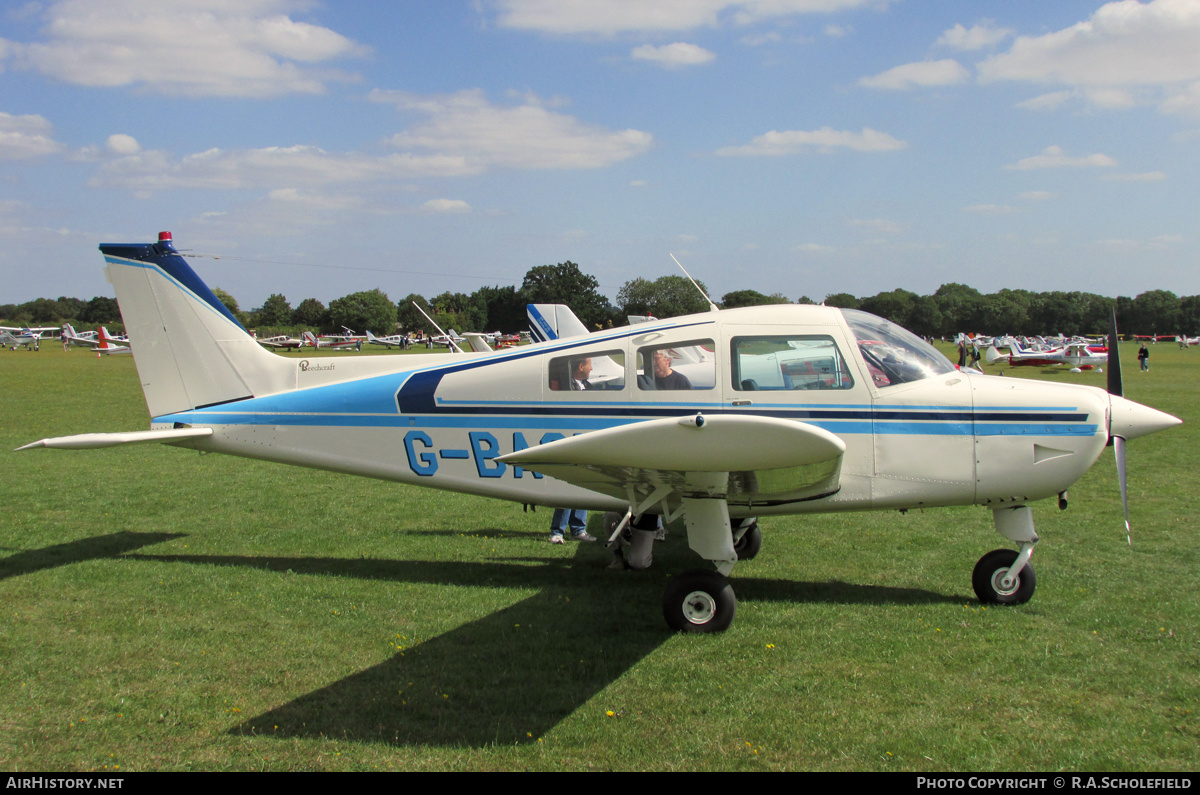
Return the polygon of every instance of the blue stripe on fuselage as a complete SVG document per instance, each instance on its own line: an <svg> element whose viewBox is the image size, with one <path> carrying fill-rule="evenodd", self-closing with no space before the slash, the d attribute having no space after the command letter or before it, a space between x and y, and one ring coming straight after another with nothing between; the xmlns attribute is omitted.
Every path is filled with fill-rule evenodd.
<svg viewBox="0 0 1200 795"><path fill-rule="evenodd" d="M480 414L450 413L416 414L299 411L293 412L247 410L251 401L242 401L235 410L220 406L159 417L155 422L209 425L246 425L385 428L425 428L572 429L583 432L672 416L684 416L699 411L709 414L762 416L802 421L838 434L969 436L1027 435L1032 436L1091 436L1097 432L1098 425L1087 422L1087 414L1079 414L1065 420L1060 415L1034 412L1009 412L1013 416L1004 422L986 421L968 411L946 412L940 417L912 415L894 411L869 412L860 410L786 411L771 410L750 412L716 407L661 409L630 404L622 411L611 406L595 409L527 406L525 411Z"/></svg>

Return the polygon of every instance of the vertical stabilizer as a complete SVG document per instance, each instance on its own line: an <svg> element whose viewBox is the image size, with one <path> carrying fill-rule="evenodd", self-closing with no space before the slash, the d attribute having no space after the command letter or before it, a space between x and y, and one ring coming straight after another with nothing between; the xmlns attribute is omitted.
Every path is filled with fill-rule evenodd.
<svg viewBox="0 0 1200 795"><path fill-rule="evenodd" d="M536 343L563 338L586 335L590 332L568 306L563 304L527 304L527 314L531 336Z"/></svg>
<svg viewBox="0 0 1200 795"><path fill-rule="evenodd" d="M156 244L101 244L107 265L107 278L114 287L127 334L136 350L134 357L151 417L267 394L295 387L291 363L262 349L174 249L169 231L163 233Z"/></svg>

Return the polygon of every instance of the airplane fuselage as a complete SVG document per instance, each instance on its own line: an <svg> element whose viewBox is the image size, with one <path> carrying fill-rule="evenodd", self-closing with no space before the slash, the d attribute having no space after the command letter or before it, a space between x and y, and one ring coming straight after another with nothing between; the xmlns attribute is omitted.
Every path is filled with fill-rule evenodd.
<svg viewBox="0 0 1200 795"><path fill-rule="evenodd" d="M590 431L666 417L744 415L790 419L828 430L845 442L839 489L828 495L787 494L729 502L731 516L969 504L1015 504L1052 496L1066 489L1093 464L1107 442L1109 395L1094 388L963 373L953 370L883 387L839 309L785 306L695 315L492 354L425 357L399 370L396 357L361 357L354 360L313 359L295 362L289 391L156 417L154 427L212 426L213 436L186 442L186 446L542 505L618 510L629 502L619 489L587 490L497 460L504 454ZM712 350L709 376L687 391L645 389L644 350L690 345ZM571 392L555 380L556 366L584 356L611 373L601 387ZM789 357L776 351L788 340L819 341L822 356ZM837 373L811 365L835 355ZM753 372L761 383L748 384L744 372ZM773 384L763 364L776 367Z"/></svg>

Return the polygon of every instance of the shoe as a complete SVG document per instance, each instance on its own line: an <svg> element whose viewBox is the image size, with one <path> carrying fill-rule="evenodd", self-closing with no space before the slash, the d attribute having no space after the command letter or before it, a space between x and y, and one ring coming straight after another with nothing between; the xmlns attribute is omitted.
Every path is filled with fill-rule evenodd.
<svg viewBox="0 0 1200 795"><path fill-rule="evenodd" d="M549 539L550 543L555 544L564 544L564 539L563 535L559 534L552 534Z"/></svg>
<svg viewBox="0 0 1200 795"><path fill-rule="evenodd" d="M592 542L597 541L595 537L591 535L585 530L576 531L572 536L573 540L584 542Z"/></svg>

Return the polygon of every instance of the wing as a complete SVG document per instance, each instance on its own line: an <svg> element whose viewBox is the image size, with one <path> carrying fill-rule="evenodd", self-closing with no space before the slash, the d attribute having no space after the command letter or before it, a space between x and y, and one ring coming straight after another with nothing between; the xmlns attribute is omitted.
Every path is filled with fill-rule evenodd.
<svg viewBox="0 0 1200 795"><path fill-rule="evenodd" d="M699 415L645 421L582 434L506 454L499 460L622 499L648 489L668 489L677 497L719 498L739 505L764 505L818 498L835 493L839 489L841 460L846 446L835 434L806 423L751 415L711 416Z"/></svg>

